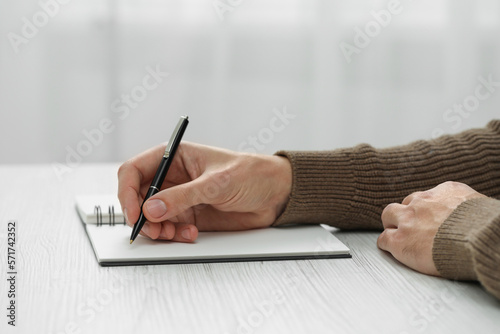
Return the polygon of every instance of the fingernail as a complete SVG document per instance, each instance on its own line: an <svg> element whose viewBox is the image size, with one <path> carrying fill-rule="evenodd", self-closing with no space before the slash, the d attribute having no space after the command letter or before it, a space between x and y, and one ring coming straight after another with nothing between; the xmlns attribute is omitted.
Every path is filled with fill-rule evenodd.
<svg viewBox="0 0 500 334"><path fill-rule="evenodd" d="M150 229L149 224L150 223L146 222L141 229L142 231L143 232L149 236Z"/></svg>
<svg viewBox="0 0 500 334"><path fill-rule="evenodd" d="M157 218L161 217L162 216L167 212L167 208L163 201L157 199L153 199L146 202L146 208L148 212L152 217Z"/></svg>
<svg viewBox="0 0 500 334"><path fill-rule="evenodd" d="M191 232L189 228L184 229L181 233L181 236L186 239L191 240Z"/></svg>

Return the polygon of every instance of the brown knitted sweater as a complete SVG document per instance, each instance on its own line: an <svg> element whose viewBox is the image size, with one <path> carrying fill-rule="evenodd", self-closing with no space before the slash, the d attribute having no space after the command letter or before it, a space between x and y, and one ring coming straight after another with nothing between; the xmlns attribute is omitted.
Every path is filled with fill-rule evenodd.
<svg viewBox="0 0 500 334"><path fill-rule="evenodd" d="M491 293L500 299L500 199L500 120L496 120L489 123L486 128L469 130L455 135L449 135L428 141L417 141L405 146L383 149L377 149L365 144L352 148L329 151L280 151L275 154L287 157L292 165L293 177L292 191L286 209L273 225L279 225L291 223L316 223L327 224L344 229L382 229L381 214L386 204L398 202L411 193L429 189L445 181L457 181L467 184L477 191L491 197L468 200L460 205L441 226L434 240L433 251L434 263L442 276L450 279L477 280Z"/></svg>

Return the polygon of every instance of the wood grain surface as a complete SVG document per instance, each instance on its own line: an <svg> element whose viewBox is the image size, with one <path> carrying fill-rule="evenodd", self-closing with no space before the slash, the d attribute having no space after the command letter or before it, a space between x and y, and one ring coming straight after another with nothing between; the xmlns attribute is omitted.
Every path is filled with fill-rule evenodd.
<svg viewBox="0 0 500 334"><path fill-rule="evenodd" d="M143 266L103 268L99 266L75 209L75 194L113 194L117 189L116 164L79 165L60 176L52 165L0 165L0 242L2 277L0 281L1 333L271 333L498 333L500 326L500 303L486 293L479 284L472 282L458 282L422 275L407 268L376 247L377 232L344 232L332 228L333 233L351 249L352 259ZM16 327L8 325L9 289L7 259L7 225L10 220L16 220Z"/></svg>

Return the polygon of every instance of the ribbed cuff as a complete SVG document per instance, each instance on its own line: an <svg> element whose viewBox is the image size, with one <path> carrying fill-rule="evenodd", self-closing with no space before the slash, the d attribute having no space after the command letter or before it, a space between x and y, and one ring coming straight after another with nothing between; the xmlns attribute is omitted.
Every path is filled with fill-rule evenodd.
<svg viewBox="0 0 500 334"><path fill-rule="evenodd" d="M280 151L275 154L285 157L290 161L292 168L292 187L289 201L284 211L275 222L274 226L297 223L324 224L334 225L344 229L380 229L382 226L380 222L380 214L381 208L373 208L373 204L366 196L366 192L358 188L359 183L356 176L357 170L362 169L371 170L366 162L373 153L373 149L367 145L361 145L353 149L340 149L332 151Z"/></svg>
<svg viewBox="0 0 500 334"><path fill-rule="evenodd" d="M478 263L484 255L495 251L495 246L498 250L498 241L491 237L492 233L488 229L495 228L494 219L498 220L500 216L500 202L492 198L475 198L464 202L458 206L440 227L434 239L433 252L433 259L437 269L442 276L446 278L461 280L477 280L480 273L478 275L478 266L487 271L489 265ZM493 237L496 233L497 240L500 235L497 231L493 232ZM491 270L498 271L498 268L489 268ZM492 254L498 257L500 254ZM498 265L493 262L493 266Z"/></svg>
<svg viewBox="0 0 500 334"><path fill-rule="evenodd" d="M275 154L288 158L292 167L292 187L290 197L285 209L281 216L275 221L274 226L296 223L308 223L315 224L331 222L333 217L341 220L349 209L350 203L343 198L348 194L354 192L353 185L354 185L350 159L347 155L338 154L334 155L327 152L320 152L280 151ZM335 193L332 188L336 189Z"/></svg>

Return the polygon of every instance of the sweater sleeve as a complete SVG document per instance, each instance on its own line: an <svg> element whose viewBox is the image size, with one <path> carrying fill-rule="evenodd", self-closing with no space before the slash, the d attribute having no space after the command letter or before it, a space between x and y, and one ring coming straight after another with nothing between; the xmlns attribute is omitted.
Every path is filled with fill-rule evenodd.
<svg viewBox="0 0 500 334"><path fill-rule="evenodd" d="M455 181L464 183L481 193L492 198L470 199L458 206L440 227L435 237L433 247L433 261L442 276L450 279L477 280L492 294L500 300L500 200L500 120L489 122L487 127L441 137L431 141L418 141L405 146L383 149L377 149L365 144L353 148L319 152L280 151L275 154L289 158L292 168L292 190L285 210L275 222L274 226L289 223L322 223L346 229L382 229L381 214L385 206L394 202L400 202L411 193L430 189L445 181Z"/></svg>
<svg viewBox="0 0 500 334"><path fill-rule="evenodd" d="M478 280L491 293L500 300L500 201L492 198L475 198L462 203L448 218L440 227L434 240L433 251L433 259L437 269L443 277L452 279L469 280Z"/></svg>
<svg viewBox="0 0 500 334"><path fill-rule="evenodd" d="M280 151L275 154L288 158L292 167L292 190L285 210L275 222L274 226L292 223L300 223L327 224L346 229L382 229L380 216L387 203L401 202L403 198L416 191L428 190L445 181L455 181L465 183L477 191L488 196L500 197L500 120L489 122L485 128L469 130L455 135L449 135L426 141L417 141L404 146L382 149L376 149L369 145L365 144L350 148L327 151Z"/></svg>

